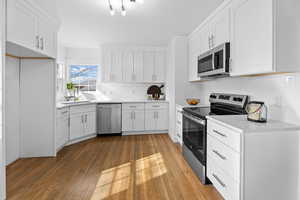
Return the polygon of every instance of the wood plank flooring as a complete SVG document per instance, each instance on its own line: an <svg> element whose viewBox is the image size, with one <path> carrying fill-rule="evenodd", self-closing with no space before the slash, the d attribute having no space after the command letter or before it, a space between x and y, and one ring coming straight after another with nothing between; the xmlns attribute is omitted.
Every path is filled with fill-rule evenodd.
<svg viewBox="0 0 300 200"><path fill-rule="evenodd" d="M39 158L21 159L11 165L7 168L7 194L8 200L122 200L179 200L183 199L190 200L220 200L222 199L212 186L203 186L192 171L183 158L180 151L171 141L167 135L146 135L142 136L102 137L93 139L77 144L69 146L61 150L56 158Z"/></svg>

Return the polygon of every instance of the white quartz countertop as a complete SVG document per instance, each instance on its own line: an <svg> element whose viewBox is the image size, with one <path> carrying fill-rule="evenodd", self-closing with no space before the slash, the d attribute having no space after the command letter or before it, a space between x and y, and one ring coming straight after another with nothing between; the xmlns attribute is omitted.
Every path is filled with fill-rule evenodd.
<svg viewBox="0 0 300 200"><path fill-rule="evenodd" d="M61 103L63 102L58 102L56 106L57 109L61 109L67 107L73 106L86 105L93 104L97 104L104 103L102 104L109 103L168 103L168 101L164 100L122 100L118 99L116 100L96 100L92 101L78 102L67 104Z"/></svg>
<svg viewBox="0 0 300 200"><path fill-rule="evenodd" d="M216 116L207 116L207 119L223 125L236 131L245 133L262 132L276 131L291 130L300 130L300 126L274 120L270 120L269 119L267 123L260 123L248 121L246 115L220 115Z"/></svg>

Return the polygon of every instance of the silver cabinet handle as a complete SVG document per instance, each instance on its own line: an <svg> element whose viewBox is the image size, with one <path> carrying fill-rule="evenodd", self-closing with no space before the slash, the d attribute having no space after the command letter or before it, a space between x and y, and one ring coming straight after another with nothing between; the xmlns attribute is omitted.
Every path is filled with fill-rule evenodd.
<svg viewBox="0 0 300 200"><path fill-rule="evenodd" d="M223 137L227 137L228 136L224 134L219 132L220 131L214 130L213 131L213 132Z"/></svg>
<svg viewBox="0 0 300 200"><path fill-rule="evenodd" d="M212 150L213 154L214 153L223 160L224 160L228 159L217 151L216 150Z"/></svg>
<svg viewBox="0 0 300 200"><path fill-rule="evenodd" d="M133 110L131 113L131 120L133 120Z"/></svg>
<svg viewBox="0 0 300 200"><path fill-rule="evenodd" d="M38 48L40 48L40 39L38 35L36 37L36 48L40 49Z"/></svg>
<svg viewBox="0 0 300 200"><path fill-rule="evenodd" d="M226 183L225 185L224 183L217 175L213 174L212 175L215 179L216 180L217 180L220 185L225 188L226 187Z"/></svg>
<svg viewBox="0 0 300 200"><path fill-rule="evenodd" d="M84 123L84 117L85 116L81 115L81 122Z"/></svg>
<svg viewBox="0 0 300 200"><path fill-rule="evenodd" d="M87 113L85 116L85 123L87 123Z"/></svg>
<svg viewBox="0 0 300 200"><path fill-rule="evenodd" d="M138 106L128 106L131 108L136 108Z"/></svg>
<svg viewBox="0 0 300 200"><path fill-rule="evenodd" d="M44 50L44 38L42 36L40 39L41 46L40 47L41 50Z"/></svg>

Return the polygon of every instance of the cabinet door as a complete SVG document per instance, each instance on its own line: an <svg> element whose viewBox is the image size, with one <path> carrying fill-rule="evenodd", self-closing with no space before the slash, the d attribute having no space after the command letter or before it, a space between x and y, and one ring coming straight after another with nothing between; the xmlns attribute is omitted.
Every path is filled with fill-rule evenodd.
<svg viewBox="0 0 300 200"><path fill-rule="evenodd" d="M56 149L58 149L62 144L63 128L63 118L60 117L56 119L56 135L55 139L56 143Z"/></svg>
<svg viewBox="0 0 300 200"><path fill-rule="evenodd" d="M168 124L169 126L168 119L168 110L164 109L160 110L157 110L156 113L156 130L167 130L169 129Z"/></svg>
<svg viewBox="0 0 300 200"><path fill-rule="evenodd" d="M125 110L127 111L122 111L122 131L133 131L133 111L129 110Z"/></svg>
<svg viewBox="0 0 300 200"><path fill-rule="evenodd" d="M55 58L57 57L56 53L57 47L57 43L56 38L57 40L57 34L54 27L49 24L49 22L47 22L47 20L42 17L40 17L38 23L38 30L40 42L39 43L39 49L44 52L47 56Z"/></svg>
<svg viewBox="0 0 300 200"><path fill-rule="evenodd" d="M196 81L201 79L199 78L198 77L198 56L201 54L198 52L194 52L196 53L189 54L189 81Z"/></svg>
<svg viewBox="0 0 300 200"><path fill-rule="evenodd" d="M123 81L126 82L133 82L135 80L134 73L134 53L131 51L125 51L123 54L123 60L122 58L123 68Z"/></svg>
<svg viewBox="0 0 300 200"><path fill-rule="evenodd" d="M37 29L38 17L35 13L24 1L18 0L11 0L7 1L7 40L11 42L15 43L33 50L37 49L37 45L38 45L37 41L38 31Z"/></svg>
<svg viewBox="0 0 300 200"><path fill-rule="evenodd" d="M69 116L71 117L70 118L70 140L76 139L82 137L84 134L84 116L80 113Z"/></svg>
<svg viewBox="0 0 300 200"><path fill-rule="evenodd" d="M143 110L135 110L137 111L133 111L133 130L136 131L144 131L145 129L145 111Z"/></svg>
<svg viewBox="0 0 300 200"><path fill-rule="evenodd" d="M203 25L203 26L200 30L199 34L200 38L200 47L199 54L198 56L208 51L212 48L211 44L210 39L212 35L211 26L210 22L206 23L208 24Z"/></svg>
<svg viewBox="0 0 300 200"><path fill-rule="evenodd" d="M143 54L143 58L144 74L144 82L153 82L155 79L154 69L155 61L155 52L153 51L145 51Z"/></svg>
<svg viewBox="0 0 300 200"><path fill-rule="evenodd" d="M111 52L111 60L110 77L110 81L113 82L121 82L123 80L122 75L123 77L122 68L122 52L119 50L115 50Z"/></svg>
<svg viewBox="0 0 300 200"><path fill-rule="evenodd" d="M136 51L134 54L134 70L133 74L134 82L141 82L145 81L143 79L143 52L141 51Z"/></svg>
<svg viewBox="0 0 300 200"><path fill-rule="evenodd" d="M146 110L145 115L145 130L156 130L156 121L157 113L156 115L157 111L155 110Z"/></svg>
<svg viewBox="0 0 300 200"><path fill-rule="evenodd" d="M105 50L105 52L103 54L102 61L103 71L102 80L105 82L109 82L111 77L110 75L111 71L111 52L109 50Z"/></svg>
<svg viewBox="0 0 300 200"><path fill-rule="evenodd" d="M158 51L156 52L155 61L154 77L154 81L159 82L163 82L165 81L165 77L166 61L166 55L165 51L161 50L163 51Z"/></svg>
<svg viewBox="0 0 300 200"><path fill-rule="evenodd" d="M266 0L262 1L258 0L241 0L236 2L233 8L232 19L233 19L232 38L232 62L231 75L242 75L273 72L273 61L272 57L273 51L273 12L272 14L273 5L272 0Z"/></svg>
<svg viewBox="0 0 300 200"><path fill-rule="evenodd" d="M218 13L214 18L212 24L212 29L213 39L212 43L213 47L219 46L220 45L226 42L229 42L230 38L230 19L231 11L230 6L227 6Z"/></svg>
<svg viewBox="0 0 300 200"><path fill-rule="evenodd" d="M84 134L87 135L95 134L96 132L96 112L89 112L84 114L85 120L84 118L85 125L85 129Z"/></svg>
<svg viewBox="0 0 300 200"><path fill-rule="evenodd" d="M69 117L65 117L67 118L64 118L62 124L63 122L62 135L62 144L66 144L69 140Z"/></svg>

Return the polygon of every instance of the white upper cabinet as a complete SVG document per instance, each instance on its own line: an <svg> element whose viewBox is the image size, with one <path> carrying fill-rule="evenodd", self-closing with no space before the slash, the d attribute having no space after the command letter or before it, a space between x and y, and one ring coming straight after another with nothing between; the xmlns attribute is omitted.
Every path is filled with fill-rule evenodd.
<svg viewBox="0 0 300 200"><path fill-rule="evenodd" d="M123 81L126 82L130 82L135 80L134 65L135 64L134 61L134 52L129 50L130 51L125 51L123 54L123 71L124 69L123 77Z"/></svg>
<svg viewBox="0 0 300 200"><path fill-rule="evenodd" d="M104 75L103 80L109 82L118 82L141 83L152 83L159 82L157 83L165 82L166 56L166 50L163 48L136 48L114 47L103 47L103 65Z"/></svg>
<svg viewBox="0 0 300 200"><path fill-rule="evenodd" d="M8 52L13 54L16 56L22 56L26 57L26 53L29 56L34 56L35 54L48 57L56 58L57 44L58 21L50 16L43 10L34 4L30 1L26 0L11 0L7 2L7 41L9 42L7 46ZM23 50L18 49L17 47L24 48L31 50L27 52Z"/></svg>
<svg viewBox="0 0 300 200"><path fill-rule="evenodd" d="M231 25L230 22L231 8L231 4L229 4L218 13L215 16L212 20L211 26L212 32L211 40L212 46L212 47L216 47L222 44L230 41L230 29Z"/></svg>
<svg viewBox="0 0 300 200"><path fill-rule="evenodd" d="M143 57L144 75L144 81L147 82L151 82L155 81L155 51L146 51L143 53Z"/></svg>
<svg viewBox="0 0 300 200"><path fill-rule="evenodd" d="M273 72L273 10L273 0L266 0L262 1L258 0L240 0L235 2L233 10L233 20L232 49L232 62L231 75L242 75L251 74L268 73Z"/></svg>
<svg viewBox="0 0 300 200"><path fill-rule="evenodd" d="M38 41L37 37L38 31L38 16L36 12L31 8L23 1L11 0L12 1L7 1L7 40L30 49L36 49L37 47Z"/></svg>

